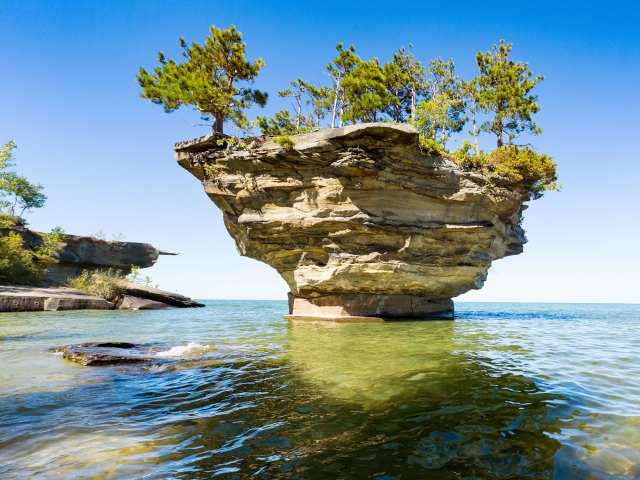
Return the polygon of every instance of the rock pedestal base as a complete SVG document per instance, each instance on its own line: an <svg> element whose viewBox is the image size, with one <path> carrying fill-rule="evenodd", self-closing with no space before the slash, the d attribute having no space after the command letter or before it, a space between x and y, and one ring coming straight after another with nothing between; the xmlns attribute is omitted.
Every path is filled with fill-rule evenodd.
<svg viewBox="0 0 640 480"><path fill-rule="evenodd" d="M363 322L372 322L389 320L452 319L454 315L453 301L449 299L433 301L424 297L407 295L365 294L339 294L320 296L312 298L302 298L289 294L289 314L285 318L291 320L317 320Z"/></svg>

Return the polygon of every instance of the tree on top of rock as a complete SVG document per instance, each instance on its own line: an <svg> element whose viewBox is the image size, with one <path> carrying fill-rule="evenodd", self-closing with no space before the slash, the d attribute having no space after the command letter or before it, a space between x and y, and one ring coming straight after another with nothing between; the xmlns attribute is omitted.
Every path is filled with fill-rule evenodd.
<svg viewBox="0 0 640 480"><path fill-rule="evenodd" d="M507 135L507 143L511 143L519 135L526 132L536 135L542 131L532 120L532 115L540 110L537 100L537 96L530 93L539 81L543 80L544 76L533 76L526 63L516 62L508 58L512 48L512 43L507 44L502 39L499 45L493 45L492 50L484 53L478 52L476 56L476 60L480 73L476 80L478 91L478 106L486 113L493 114L493 118L481 124L481 130L495 134L497 138L497 146L502 147L505 142L504 136Z"/></svg>
<svg viewBox="0 0 640 480"><path fill-rule="evenodd" d="M342 43L337 43L336 48L338 55L331 63L326 66L327 73L332 80L333 85L331 113L332 112L330 127L335 129L337 116L340 116L339 126L342 127L344 123L343 116L344 111L348 104L348 100L345 93L344 79L351 74L356 67L361 63L361 59L355 52L355 48L352 44L348 49L344 49Z"/></svg>
<svg viewBox="0 0 640 480"><path fill-rule="evenodd" d="M254 104L265 106L268 94L250 87L264 64L263 60L258 58L251 62L245 59L246 45L242 40L242 34L232 25L226 31L210 26L211 35L207 37L204 46L194 42L189 47L182 37L179 44L183 49L184 62L178 63L173 60L167 60L161 51L158 57L159 65L150 74L142 67L137 78L143 90L141 96L163 106L166 112L171 112L183 105L193 105L206 121L212 121L212 130L222 135L224 122L228 120L240 128L244 129L248 123L243 111Z"/></svg>
<svg viewBox="0 0 640 480"><path fill-rule="evenodd" d="M391 61L384 65L383 70L386 80L388 95L388 100L387 113L393 121L401 123L406 121L406 113L412 119L414 119L417 105L417 98L424 93L425 81L425 69L421 62L415 60L412 53L407 52L403 46L393 56ZM413 47L410 43L409 48Z"/></svg>
<svg viewBox="0 0 640 480"><path fill-rule="evenodd" d="M346 106L341 116L341 121L366 122L375 122L379 120L379 115L388 101L387 93L386 80L383 70L380 66L377 59L359 63L348 76L344 78L341 84L345 92Z"/></svg>
<svg viewBox="0 0 640 480"><path fill-rule="evenodd" d="M444 147L452 134L461 131L466 121L464 116L465 106L464 98L453 60L444 61L440 58L430 61L425 88L429 98L419 103L414 124L426 138L437 141Z"/></svg>

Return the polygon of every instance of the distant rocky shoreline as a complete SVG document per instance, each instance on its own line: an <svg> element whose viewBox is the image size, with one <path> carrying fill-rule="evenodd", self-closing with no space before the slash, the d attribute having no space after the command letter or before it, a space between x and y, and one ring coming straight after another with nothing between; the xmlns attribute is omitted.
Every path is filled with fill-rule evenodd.
<svg viewBox="0 0 640 480"><path fill-rule="evenodd" d="M203 307L204 305L182 295L130 282L122 283L123 294L114 302L65 286L69 279L79 275L84 271L97 272L109 269L116 269L124 274L130 273L134 267L145 268L152 266L160 255L176 255L176 253L163 251L145 243L113 241L107 241L86 236L66 235L64 243L56 255L58 262L49 266L42 286L0 285L0 312L43 311L77 310L84 309L111 310L115 309L130 310L141 310L171 308ZM41 243L44 234L16 225L10 229L20 235L28 248L35 248Z"/></svg>

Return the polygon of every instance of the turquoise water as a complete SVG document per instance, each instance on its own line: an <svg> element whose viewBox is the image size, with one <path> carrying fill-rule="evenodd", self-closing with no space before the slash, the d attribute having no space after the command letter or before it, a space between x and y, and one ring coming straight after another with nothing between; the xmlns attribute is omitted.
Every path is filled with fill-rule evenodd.
<svg viewBox="0 0 640 480"><path fill-rule="evenodd" d="M526 478L591 479L640 479L640 305L502 304L457 303L457 320L376 324L288 323L280 318L286 311L286 302L209 301L204 309L135 312L93 312L0 314L0 478L140 478L149 479L244 478L515 479ZM52 347L81 341L167 342L157 364L147 366L79 367L48 351Z"/></svg>

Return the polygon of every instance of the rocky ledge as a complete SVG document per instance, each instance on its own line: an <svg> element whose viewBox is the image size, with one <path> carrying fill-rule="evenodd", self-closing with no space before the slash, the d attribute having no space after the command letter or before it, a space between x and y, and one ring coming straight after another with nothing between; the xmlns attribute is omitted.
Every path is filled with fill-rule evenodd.
<svg viewBox="0 0 640 480"><path fill-rule="evenodd" d="M55 255L59 261L48 266L43 286L26 286L0 285L0 312L77 310L82 309L93 309L108 310L112 309L135 310L159 309L173 307L203 307L204 305L182 295L128 282L124 284L124 294L114 302L65 286L68 280L79 275L84 271L95 272L103 270L114 269L123 274L131 273L132 267L145 268L154 265L160 255L177 255L176 253L159 250L150 244L134 242L108 241L85 236L66 235L63 243ZM43 243L43 233L31 230L21 225L14 225L5 229L16 233L22 237L27 248L34 249Z"/></svg>
<svg viewBox="0 0 640 480"><path fill-rule="evenodd" d="M95 310L154 310L175 307L181 308L204 307L204 305L182 295L136 284L129 283L124 286L124 294L114 303L97 296L89 294L79 290L62 286L35 287L31 286L0 286L0 312L49 311L78 310L88 309Z"/></svg>
<svg viewBox="0 0 640 480"><path fill-rule="evenodd" d="M125 274L131 273L131 267L145 268L153 266L161 255L177 255L176 253L160 250L147 243L116 241L108 241L88 236L70 235L65 235L64 243L56 254L58 262L49 266L45 280L47 283L57 285L65 283L68 279L80 275L85 269L91 272L114 268ZM31 230L23 226L16 225L9 228L22 237L26 247L34 249L43 243L43 233Z"/></svg>
<svg viewBox="0 0 640 480"><path fill-rule="evenodd" d="M275 268L290 286L290 318L428 318L453 316L453 297L483 286L493 260L522 252L526 238L520 224L527 195L491 185L484 176L463 170L449 159L427 154L420 149L417 131L410 125L379 123L363 124L293 136L294 147L288 148L267 137L221 142L210 136L176 144L176 161L201 181L208 196L223 211L225 224L241 254L264 262Z"/></svg>

